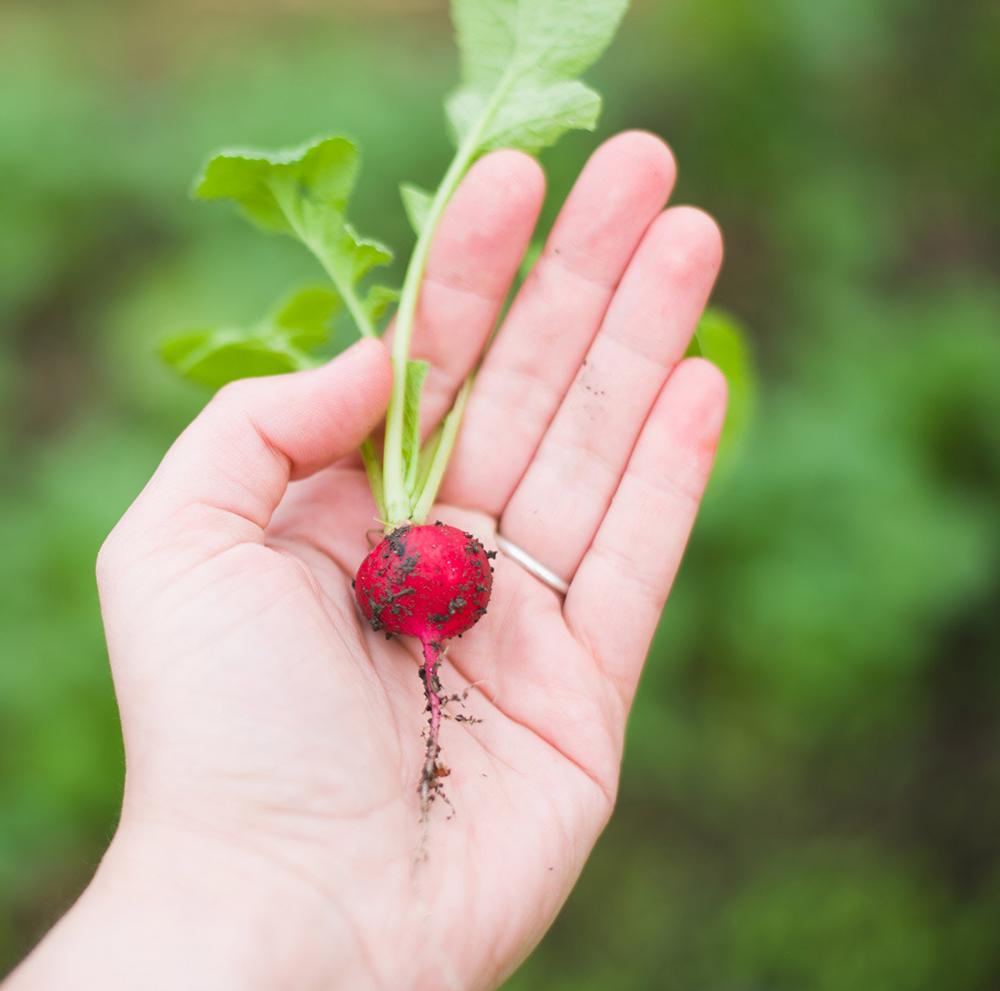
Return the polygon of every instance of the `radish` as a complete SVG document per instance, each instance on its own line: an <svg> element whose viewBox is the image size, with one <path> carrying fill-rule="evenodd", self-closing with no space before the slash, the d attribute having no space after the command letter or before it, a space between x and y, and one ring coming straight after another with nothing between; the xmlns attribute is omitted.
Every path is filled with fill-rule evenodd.
<svg viewBox="0 0 1000 991"><path fill-rule="evenodd" d="M362 563L354 583L361 614L378 630L419 639L423 650L422 678L430 717L427 753L419 789L424 819L446 773L438 758L443 699L438 673L445 641L469 630L485 612L492 588L491 556L473 536L444 525L426 526L457 436L474 377L470 374L440 426L426 439L420 432L420 399L429 364L410 358L410 348L422 285L435 231L448 203L474 161L499 147L537 154L572 129L594 129L600 113L601 97L579 79L610 44L629 3L623 0L451 0L463 80L445 105L457 153L434 193L405 182L401 187L403 206L417 236L401 290L364 282L375 269L390 264L394 255L383 243L361 236L346 216L360 168L358 145L340 134L326 137L275 153L237 148L219 153L208 162L192 190L197 198L233 200L250 220L265 230L297 238L316 258L332 285L301 289L251 327L202 327L169 340L161 348L162 357L184 377L214 387L244 376L293 371L320 363L335 317L348 316L362 336L377 336L392 305L398 302L392 348L394 379L381 452L372 438L360 448L378 519L387 536Z"/></svg>
<svg viewBox="0 0 1000 991"><path fill-rule="evenodd" d="M466 633L486 614L492 588L493 567L490 563L496 552L488 552L473 535L439 522L433 526L401 526L381 541L362 562L355 580L355 595L361 611L376 632L414 637L420 641L424 658L422 677L429 716L426 757L420 784L422 812L425 816L431 799L441 792L440 780L447 772L438 760L440 752L439 735L443 703L438 669L446 640Z"/></svg>

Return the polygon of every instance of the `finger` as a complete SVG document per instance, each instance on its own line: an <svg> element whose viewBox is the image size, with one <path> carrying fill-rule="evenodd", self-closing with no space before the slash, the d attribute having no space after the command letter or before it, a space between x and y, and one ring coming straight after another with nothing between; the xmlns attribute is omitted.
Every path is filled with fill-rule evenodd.
<svg viewBox="0 0 1000 991"><path fill-rule="evenodd" d="M630 265L604 323L538 451L502 515L501 533L569 581L604 517L646 418L673 367L683 357L720 267L723 243L717 226L704 212L681 206L664 212L652 225Z"/></svg>
<svg viewBox="0 0 1000 991"><path fill-rule="evenodd" d="M608 141L590 159L561 212L541 258L520 291L502 328L486 357L466 412L465 422L441 498L498 516L530 461L602 321L615 290L647 228L661 210L673 184L675 168L671 152L661 140L647 133L627 132Z"/></svg>
<svg viewBox="0 0 1000 991"><path fill-rule="evenodd" d="M474 165L454 195L434 235L415 320L410 357L430 362L422 403L422 420L427 430L445 414L464 379L474 367L493 328L529 244L544 199L545 181L541 168L532 158L517 151L504 150L488 155Z"/></svg>
<svg viewBox="0 0 1000 991"><path fill-rule="evenodd" d="M634 692L645 656L690 533L711 468L725 414L726 382L720 370L703 359L689 359L680 364L668 381L648 420L607 514L571 585L564 607L567 624L582 643L588 647L629 704Z"/></svg>
<svg viewBox="0 0 1000 991"><path fill-rule="evenodd" d="M171 521L180 528L201 512L211 513L214 527L231 539L253 539L267 525L290 480L305 477L332 463L359 445L384 414L391 387L391 364L385 348L379 341L363 340L323 367L290 375L242 380L223 388L173 445L124 521L130 529Z"/></svg>

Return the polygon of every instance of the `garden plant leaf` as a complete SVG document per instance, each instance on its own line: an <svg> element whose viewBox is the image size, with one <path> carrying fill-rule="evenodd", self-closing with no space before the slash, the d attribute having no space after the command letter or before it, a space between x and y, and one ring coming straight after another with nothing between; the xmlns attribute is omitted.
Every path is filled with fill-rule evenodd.
<svg viewBox="0 0 1000 991"><path fill-rule="evenodd" d="M400 187L400 193L406 215L415 233L419 235L425 226L433 201L433 194L411 183L402 183Z"/></svg>
<svg viewBox="0 0 1000 991"><path fill-rule="evenodd" d="M600 95L577 79L602 56L612 39L628 6L628 0L452 0L452 11L461 58L463 84L447 101L448 116L458 145L470 139L479 153L505 146L535 153L552 144L569 129L594 129L601 109Z"/></svg>
<svg viewBox="0 0 1000 991"><path fill-rule="evenodd" d="M362 302L363 308L374 326L379 324L399 298L399 290L385 285L377 284L371 286Z"/></svg>
<svg viewBox="0 0 1000 991"><path fill-rule="evenodd" d="M360 158L356 145L347 138L331 135L291 149L273 152L238 149L223 151L211 159L194 185L193 194L200 199L229 199L236 203L248 218L265 230L295 236L311 250L328 273L362 332L372 335L375 331L357 293L357 286L373 268L391 263L393 253L380 242L360 236L346 219L346 209L358 177Z"/></svg>
<svg viewBox="0 0 1000 991"><path fill-rule="evenodd" d="M287 332L288 340L293 346L306 350L313 350L328 342L331 334L333 317L341 310L341 302L337 294L326 286L305 287L294 293L277 306L271 320L274 330Z"/></svg>
<svg viewBox="0 0 1000 991"><path fill-rule="evenodd" d="M298 291L280 304L269 316L253 327L245 328L224 326L193 330L171 338L160 346L160 356L182 377L207 387L218 388L239 378L285 373L315 366L320 361L314 352L330 340L332 319L342 306L336 293L326 287L310 287Z"/></svg>

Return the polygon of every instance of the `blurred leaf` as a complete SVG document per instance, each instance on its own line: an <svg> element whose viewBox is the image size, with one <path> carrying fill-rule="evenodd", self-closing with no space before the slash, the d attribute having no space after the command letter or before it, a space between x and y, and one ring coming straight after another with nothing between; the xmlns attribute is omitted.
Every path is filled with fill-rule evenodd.
<svg viewBox="0 0 1000 991"><path fill-rule="evenodd" d="M288 342L294 347L309 351L321 346L329 340L334 316L341 308L341 302L337 294L325 287L308 287L294 293L276 309L273 318L273 326L275 330L287 331Z"/></svg>
<svg viewBox="0 0 1000 991"><path fill-rule="evenodd" d="M311 287L299 291L277 307L272 315L253 328L243 329L226 327L195 330L169 339L160 346L161 357L180 375L201 385L217 388L237 379L290 372L316 366L317 360L312 353L330 340L332 317L340 307L339 297L332 291L322 287Z"/></svg>
<svg viewBox="0 0 1000 991"><path fill-rule="evenodd" d="M725 375L730 390L726 423L720 448L723 457L737 448L742 441L751 417L756 389L756 382L746 332L736 318L711 306L703 313L688 350L688 356L701 356L715 364Z"/></svg>
<svg viewBox="0 0 1000 991"><path fill-rule="evenodd" d="M309 367L313 364L304 353L276 340L255 338L239 330L217 329L194 332L172 340L163 345L160 352L165 361L183 377L195 383L216 389L232 381L244 378L286 373Z"/></svg>
<svg viewBox="0 0 1000 991"><path fill-rule="evenodd" d="M498 0L452 0L452 11L461 58L463 84L447 101L447 112L457 144L462 144L471 134L479 152L510 146L533 154L555 143L563 134L572 129L594 130L600 113L601 96L576 79L599 59L611 42L628 7L628 0Z"/></svg>

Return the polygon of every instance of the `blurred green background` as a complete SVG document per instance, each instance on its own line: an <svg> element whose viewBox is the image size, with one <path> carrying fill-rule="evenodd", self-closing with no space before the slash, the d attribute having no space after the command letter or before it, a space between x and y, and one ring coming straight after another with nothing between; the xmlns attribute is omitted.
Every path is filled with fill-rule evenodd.
<svg viewBox="0 0 1000 991"><path fill-rule="evenodd" d="M629 740L619 811L556 926L508 989L678 989L682 991L985 991L1000 986L1000 270L1000 6L988 0L948 4L931 0L668 0L637 2L612 52L592 76L608 100L602 135L630 125L651 128L671 140L682 166L677 196L714 212L728 235L728 263L715 298L750 326L760 382L753 426L716 478L642 686ZM339 128L361 139L367 163L354 214L361 228L405 250L412 243L394 188L398 178L433 186L449 157L439 105L456 72L444 0L6 1L0 8L0 425L0 973L22 955L84 885L114 827L123 768L92 574L97 546L204 396L171 378L153 353L164 334L215 321L253 320L291 284L317 278L312 262L292 241L254 236L231 211L189 204L186 187L208 150L225 143L280 145ZM546 222L597 138L575 134L543 159L552 184Z"/></svg>

